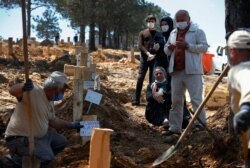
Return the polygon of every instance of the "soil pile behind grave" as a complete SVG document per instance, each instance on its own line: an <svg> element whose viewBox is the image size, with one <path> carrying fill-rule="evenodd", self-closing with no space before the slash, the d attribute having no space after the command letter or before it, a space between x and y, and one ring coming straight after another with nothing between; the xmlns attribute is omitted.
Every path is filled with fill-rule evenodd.
<svg viewBox="0 0 250 168"><path fill-rule="evenodd" d="M138 61L131 63L127 58L128 52L120 50L109 50L103 50L101 57L97 52L91 53L97 66L97 72L101 78L101 92L103 95L102 103L98 106L94 105L91 110L90 114L96 114L100 123L102 128L110 128L114 130L111 140L111 151L112 155L111 168L137 168L150 167L152 163L158 156L172 145L164 143L165 137L160 134L162 130L149 124L144 117L145 103L145 90L147 83L147 78L144 84L142 99L142 105L134 108L130 103L135 91L136 80L138 68ZM197 132L193 132L186 138L178 152L171 158L159 166L159 168L194 167L209 167L213 168L228 167L234 167L242 162L234 147L233 142L227 132L228 128L227 121L227 117L229 113L229 107L226 103L226 77L208 102L206 107L208 122L208 127L216 136L220 141L216 141L205 131ZM8 92L8 87L17 77L23 79L23 64L17 65L7 58L3 53L0 57L1 60L0 65L0 102L1 106L0 113L0 131L3 132L11 113L14 109L16 101L14 97L10 96ZM69 140L69 144L65 150L59 154L56 160L56 167L62 167L83 168L88 166L89 144L81 146L81 139L76 131L61 131ZM63 70L61 65L70 63L69 60L58 59L61 55L55 55L53 61L49 55L39 55L40 52L33 52L39 54L35 56L31 55L30 70L33 81L42 84L47 75L53 70ZM65 96L65 100L57 105L58 110L57 115L62 118L68 120L72 120L73 106L72 91L68 91ZM204 76L205 82L205 94L208 92L217 78L217 76ZM3 155L9 153L4 144L3 133L0 140L0 154ZM59 50L73 51L73 47L57 48ZM86 113L89 103L84 101L84 113ZM74 59L74 55L72 55L70 60ZM46 49L42 47L41 51ZM20 51L16 52L21 55Z"/></svg>

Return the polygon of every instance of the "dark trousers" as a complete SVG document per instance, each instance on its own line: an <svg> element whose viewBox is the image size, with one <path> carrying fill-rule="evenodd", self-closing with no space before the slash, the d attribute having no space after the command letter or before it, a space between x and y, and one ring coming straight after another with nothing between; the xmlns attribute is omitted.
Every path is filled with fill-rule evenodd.
<svg viewBox="0 0 250 168"><path fill-rule="evenodd" d="M48 132L46 135L40 138L35 138L34 141L35 148L34 153L35 157L40 161L41 161L41 165L45 165L49 163L51 161L55 159L55 155L62 151L65 147L67 143L67 142L66 138L62 135L55 132ZM21 162L22 156L28 156L29 154L29 144L28 137L20 137L7 142L6 140L6 143L10 151L10 155L12 156L12 159L15 164L19 165L23 164Z"/></svg>
<svg viewBox="0 0 250 168"><path fill-rule="evenodd" d="M140 101L141 91L142 91L143 83L144 80L148 69L149 69L149 83L152 83L153 72L154 66L154 60L150 61L147 61L147 56L141 56L140 58L140 62L139 75L137 81L136 89L135 98L137 101Z"/></svg>

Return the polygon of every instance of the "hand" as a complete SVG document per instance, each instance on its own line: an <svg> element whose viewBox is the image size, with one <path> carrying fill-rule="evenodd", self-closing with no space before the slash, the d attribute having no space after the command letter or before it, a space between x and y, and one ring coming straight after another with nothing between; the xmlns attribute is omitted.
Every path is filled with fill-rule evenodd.
<svg viewBox="0 0 250 168"><path fill-rule="evenodd" d="M157 51L161 48L160 47L159 43L154 43L153 50Z"/></svg>
<svg viewBox="0 0 250 168"><path fill-rule="evenodd" d="M147 61L152 61L155 57L155 55L150 55L147 59Z"/></svg>
<svg viewBox="0 0 250 168"><path fill-rule="evenodd" d="M185 41L176 41L176 47L184 49L186 49L188 45Z"/></svg>
<svg viewBox="0 0 250 168"><path fill-rule="evenodd" d="M70 128L72 129L81 130L79 129L84 127L83 126L82 124L81 126L79 121L75 121L70 123Z"/></svg>
<svg viewBox="0 0 250 168"><path fill-rule="evenodd" d="M166 101L165 100L162 95L157 92L153 94L153 98L159 103L162 104Z"/></svg>
<svg viewBox="0 0 250 168"><path fill-rule="evenodd" d="M23 91L31 91L34 87L33 83L31 79L28 79L24 84L23 89L22 87Z"/></svg>
<svg viewBox="0 0 250 168"><path fill-rule="evenodd" d="M243 133L247 131L250 127L250 103L245 104L241 105L240 110L238 113L236 113L233 119L233 122L234 130L239 133Z"/></svg>
<svg viewBox="0 0 250 168"><path fill-rule="evenodd" d="M168 49L172 51L174 50L176 46L172 44L170 44L169 46L168 44Z"/></svg>

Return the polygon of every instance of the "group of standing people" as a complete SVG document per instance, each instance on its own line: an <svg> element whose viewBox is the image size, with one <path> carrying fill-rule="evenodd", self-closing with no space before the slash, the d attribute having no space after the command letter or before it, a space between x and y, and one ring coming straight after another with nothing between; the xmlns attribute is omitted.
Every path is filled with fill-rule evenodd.
<svg viewBox="0 0 250 168"><path fill-rule="evenodd" d="M165 135L175 137L181 134L186 116L190 117L190 114L185 112L186 105L185 102L185 92L188 91L191 99L192 108L195 112L202 101L203 85L203 80L202 57L201 53L206 52L208 48L208 45L204 31L199 28L196 24L192 23L188 11L184 10L178 10L175 16L176 28L173 25L173 20L169 17L165 17L160 20L160 25L162 32L156 31L156 18L151 15L146 18L147 28L139 33L139 48L141 52L139 75L137 82L135 97L132 102L132 105L140 105L140 99L143 81L149 68L149 82L150 84L147 90L147 96L146 119L155 125L163 125L167 118L169 126ZM204 109L203 109L199 117L202 122L206 125L206 117ZM194 128L200 129L203 127L196 121ZM152 101L156 103L152 106ZM151 116L148 114L155 114Z"/></svg>

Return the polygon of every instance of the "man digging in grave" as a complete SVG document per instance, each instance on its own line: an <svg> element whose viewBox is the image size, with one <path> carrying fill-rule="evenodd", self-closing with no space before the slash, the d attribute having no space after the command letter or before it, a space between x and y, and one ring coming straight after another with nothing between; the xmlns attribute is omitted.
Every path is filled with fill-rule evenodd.
<svg viewBox="0 0 250 168"><path fill-rule="evenodd" d="M8 124L5 134L5 140L10 152L10 158L4 160L11 160L13 164L13 167L20 167L22 163L21 162L23 156L29 156L29 118L25 109L26 103L31 103L32 120L32 124L34 137L34 157L41 162L41 166L47 165L53 160L55 159L55 155L62 151L66 147L67 141L65 137L55 131L49 131L49 127L55 128L56 130L65 128L72 129L79 129L83 127L78 121L72 122L66 121L56 117L54 107L53 101L63 100L65 90L70 88L67 84L67 78L65 74L59 71L55 71L45 80L43 88L37 84L33 84L32 80L29 80L25 83L19 83L12 86L9 91L11 95L15 96L17 98L18 102ZM27 96L23 96L25 91L29 91L29 94L31 102L27 102ZM1 162L4 162L2 158Z"/></svg>
<svg viewBox="0 0 250 168"><path fill-rule="evenodd" d="M228 87L230 92L231 98L231 108L234 113L233 124L236 133L240 135L241 145L241 149L244 157L245 163L245 167L248 168L250 167L250 152L249 148L250 126L250 86L249 82L250 82L249 78L250 72L250 28L241 28L235 31L227 36L228 40L228 52L229 50L228 60L231 67L228 76Z"/></svg>

